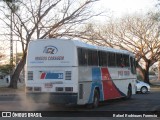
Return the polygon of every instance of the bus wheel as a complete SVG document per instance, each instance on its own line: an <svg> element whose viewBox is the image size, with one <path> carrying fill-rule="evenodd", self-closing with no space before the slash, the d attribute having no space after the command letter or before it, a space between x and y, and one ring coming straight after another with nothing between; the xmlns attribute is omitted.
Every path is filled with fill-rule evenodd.
<svg viewBox="0 0 160 120"><path fill-rule="evenodd" d="M97 108L99 104L99 98L100 100L99 95L99 93L97 89L94 90L93 103L91 104L87 104L87 108L92 109L93 108Z"/></svg>
<svg viewBox="0 0 160 120"><path fill-rule="evenodd" d="M99 104L99 98L100 100L99 95L99 93L97 89L96 88L94 92L93 103L93 108L97 108Z"/></svg>
<svg viewBox="0 0 160 120"><path fill-rule="evenodd" d="M128 90L126 98L129 99L131 98L132 94L132 88L130 84L128 87Z"/></svg>

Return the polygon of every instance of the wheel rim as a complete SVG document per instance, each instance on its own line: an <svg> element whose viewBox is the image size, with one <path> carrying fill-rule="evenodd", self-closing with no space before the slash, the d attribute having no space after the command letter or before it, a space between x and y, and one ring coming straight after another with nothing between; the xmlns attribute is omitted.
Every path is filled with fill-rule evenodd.
<svg viewBox="0 0 160 120"><path fill-rule="evenodd" d="M94 108L98 107L99 101L99 96L98 91L95 91L94 97L93 106Z"/></svg>
<svg viewBox="0 0 160 120"><path fill-rule="evenodd" d="M128 93L128 97L132 96L131 95L131 90L129 88Z"/></svg>
<svg viewBox="0 0 160 120"><path fill-rule="evenodd" d="M142 87L141 91L142 93L146 93L147 92L147 88L146 87Z"/></svg>
<svg viewBox="0 0 160 120"><path fill-rule="evenodd" d="M97 95L94 99L94 107L97 107L98 105L98 100Z"/></svg>

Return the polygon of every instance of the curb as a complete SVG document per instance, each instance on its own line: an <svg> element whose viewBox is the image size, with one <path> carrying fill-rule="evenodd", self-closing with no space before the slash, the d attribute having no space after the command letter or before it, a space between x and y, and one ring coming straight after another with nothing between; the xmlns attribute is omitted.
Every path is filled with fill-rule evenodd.
<svg viewBox="0 0 160 120"><path fill-rule="evenodd" d="M19 96L16 94L0 94L0 96L6 96L4 97L9 96Z"/></svg>
<svg viewBox="0 0 160 120"><path fill-rule="evenodd" d="M151 91L154 90L160 91L160 88L152 88L150 89Z"/></svg>
<svg viewBox="0 0 160 120"><path fill-rule="evenodd" d="M7 97L5 96L16 96L23 95L24 94L25 96L25 92L23 93L24 92L20 93L0 93L1 98L3 96Z"/></svg>

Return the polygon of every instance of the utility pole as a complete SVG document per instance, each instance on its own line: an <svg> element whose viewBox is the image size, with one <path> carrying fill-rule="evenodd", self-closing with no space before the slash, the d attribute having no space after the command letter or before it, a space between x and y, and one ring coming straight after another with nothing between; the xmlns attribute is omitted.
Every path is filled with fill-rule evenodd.
<svg viewBox="0 0 160 120"><path fill-rule="evenodd" d="M13 72L13 34L12 30L13 30L12 26L13 12L11 8L11 15L10 28L10 64L11 68L10 73L12 76Z"/></svg>

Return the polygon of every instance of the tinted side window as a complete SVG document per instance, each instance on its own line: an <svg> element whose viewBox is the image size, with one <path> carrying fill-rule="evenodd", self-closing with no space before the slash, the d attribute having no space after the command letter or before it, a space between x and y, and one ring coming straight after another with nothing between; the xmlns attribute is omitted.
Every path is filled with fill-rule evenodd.
<svg viewBox="0 0 160 120"><path fill-rule="evenodd" d="M115 53L108 53L108 66L112 66L112 67L116 66L116 57Z"/></svg>
<svg viewBox="0 0 160 120"><path fill-rule="evenodd" d="M116 54L116 62L118 67L123 67L124 64L122 54Z"/></svg>
<svg viewBox="0 0 160 120"><path fill-rule="evenodd" d="M87 49L83 48L79 48L77 49L78 53L78 61L79 65L83 66L87 65L88 59L88 54Z"/></svg>
<svg viewBox="0 0 160 120"><path fill-rule="evenodd" d="M129 67L129 55L121 54L116 54L116 62L118 67Z"/></svg>
<svg viewBox="0 0 160 120"><path fill-rule="evenodd" d="M88 65L91 66L98 66L98 54L96 50L89 50L88 48Z"/></svg>
<svg viewBox="0 0 160 120"><path fill-rule="evenodd" d="M136 74L136 72L135 59L131 57L130 58L130 62L131 72L134 74Z"/></svg>
<svg viewBox="0 0 160 120"><path fill-rule="evenodd" d="M124 61L124 65L125 67L129 67L129 55L123 55Z"/></svg>
<svg viewBox="0 0 160 120"><path fill-rule="evenodd" d="M108 61L107 63L108 60L107 59L107 52L101 51L98 52L99 58L99 66L107 66Z"/></svg>

